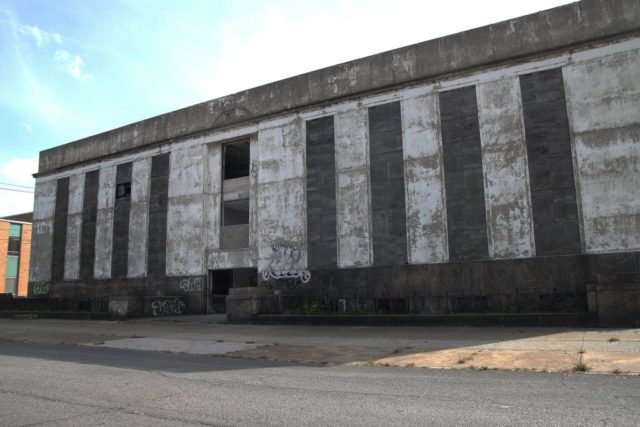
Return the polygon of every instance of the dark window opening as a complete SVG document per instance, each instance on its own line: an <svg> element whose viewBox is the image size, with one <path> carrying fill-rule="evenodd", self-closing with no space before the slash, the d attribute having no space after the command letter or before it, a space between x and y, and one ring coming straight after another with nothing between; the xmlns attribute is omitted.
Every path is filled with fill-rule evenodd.
<svg viewBox="0 0 640 427"><path fill-rule="evenodd" d="M119 184L118 184L116 188L116 199L119 199L130 198L131 192L131 182L127 182Z"/></svg>
<svg viewBox="0 0 640 427"><path fill-rule="evenodd" d="M223 226L229 226L247 224L249 223L249 199L239 199L241 200L224 201L223 206Z"/></svg>
<svg viewBox="0 0 640 427"><path fill-rule="evenodd" d="M226 180L249 176L250 164L250 146L249 141L243 141L241 142L229 143L223 145L223 156L224 174L223 179Z"/></svg>

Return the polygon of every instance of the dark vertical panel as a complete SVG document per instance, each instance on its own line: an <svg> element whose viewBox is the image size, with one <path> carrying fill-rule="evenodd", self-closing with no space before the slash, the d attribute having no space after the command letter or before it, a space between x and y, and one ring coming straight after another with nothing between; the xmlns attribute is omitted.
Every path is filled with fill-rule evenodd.
<svg viewBox="0 0 640 427"><path fill-rule="evenodd" d="M488 248L481 147L475 86L472 86L440 93L440 107L445 177L449 254L451 260L463 260L488 258Z"/></svg>
<svg viewBox="0 0 640 427"><path fill-rule="evenodd" d="M379 265L405 264L407 260L406 221L404 171L402 140L401 111L399 102L369 108L370 168L371 188L372 230L374 258L374 264Z"/></svg>
<svg viewBox="0 0 640 427"><path fill-rule="evenodd" d="M580 253L581 249L576 195L569 129L561 68L557 68L521 76L520 80L528 158L536 251L537 255Z"/></svg>
<svg viewBox="0 0 640 427"><path fill-rule="evenodd" d="M149 220L148 239L147 276L154 277L164 276L166 272L166 248L167 226L168 192L169 172L170 166L168 153L155 156L152 159L149 212Z"/></svg>
<svg viewBox="0 0 640 427"><path fill-rule="evenodd" d="M95 170L85 174L85 178L83 204L81 242L80 255L80 279L93 279L94 269L97 208L99 177L99 171Z"/></svg>
<svg viewBox="0 0 640 427"><path fill-rule="evenodd" d="M52 254L51 280L63 280L64 276L64 270L66 243L68 207L69 189L69 177L57 179L57 185L55 206L53 232Z"/></svg>
<svg viewBox="0 0 640 427"><path fill-rule="evenodd" d="M127 277L128 253L129 221L131 200L130 193L132 173L132 162L117 165L116 178L116 197L114 207L113 234L112 259L111 276L114 278ZM118 194L121 188L128 188L129 192L123 191L122 195Z"/></svg>
<svg viewBox="0 0 640 427"><path fill-rule="evenodd" d="M333 268L337 267L336 215L335 159L334 117L326 117L307 122L306 133L306 157L307 179L306 183L307 199L307 223L308 263L310 269Z"/></svg>

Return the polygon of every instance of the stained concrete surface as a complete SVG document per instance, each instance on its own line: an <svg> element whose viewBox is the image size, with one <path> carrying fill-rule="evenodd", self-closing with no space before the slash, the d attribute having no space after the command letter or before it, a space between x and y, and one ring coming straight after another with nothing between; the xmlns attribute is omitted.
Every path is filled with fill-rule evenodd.
<svg viewBox="0 0 640 427"><path fill-rule="evenodd" d="M341 366L319 366L167 353L54 345L0 343L0 405L3 409L1 425L150 425L318 426L427 425L637 425L640 418L637 393L640 378L626 376L578 375L520 372L482 372L467 370L436 370Z"/></svg>
<svg viewBox="0 0 640 427"><path fill-rule="evenodd" d="M171 317L163 320L145 319L118 322L104 321L72 321L41 319L24 320L0 319L0 342L28 342L32 343L89 345L95 347L198 354L223 355L227 357L308 363L392 366L423 368L459 368L571 372L580 361L587 365L591 372L640 374L640 329L588 329L477 327L396 327L241 325L220 323L222 316L205 316Z"/></svg>

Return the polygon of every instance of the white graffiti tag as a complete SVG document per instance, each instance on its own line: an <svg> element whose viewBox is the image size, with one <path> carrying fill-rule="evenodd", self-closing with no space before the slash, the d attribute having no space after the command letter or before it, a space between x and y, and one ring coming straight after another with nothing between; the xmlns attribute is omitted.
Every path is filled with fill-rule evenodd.
<svg viewBox="0 0 640 427"><path fill-rule="evenodd" d="M177 298L173 299L161 300L154 301L151 303L152 313L155 316L172 315L180 315L184 313L186 307L184 302Z"/></svg>
<svg viewBox="0 0 640 427"><path fill-rule="evenodd" d="M47 295L49 292L51 284L47 282L38 282L40 283L35 283L33 286L33 295L36 296Z"/></svg>
<svg viewBox="0 0 640 427"><path fill-rule="evenodd" d="M203 290L203 279L200 277L193 277L189 278L182 279L180 283L180 288L185 292L198 292Z"/></svg>
<svg viewBox="0 0 640 427"><path fill-rule="evenodd" d="M309 282L311 278L311 274L308 270L292 271L275 271L268 269L264 271L263 270L262 275L264 280L269 280L270 278L278 280L279 279L300 279L301 282L305 284Z"/></svg>

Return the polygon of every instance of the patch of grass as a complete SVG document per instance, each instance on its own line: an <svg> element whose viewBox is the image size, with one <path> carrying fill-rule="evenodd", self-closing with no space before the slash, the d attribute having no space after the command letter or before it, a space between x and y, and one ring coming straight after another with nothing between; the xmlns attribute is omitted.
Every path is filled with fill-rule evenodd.
<svg viewBox="0 0 640 427"><path fill-rule="evenodd" d="M589 372L592 368L588 365L582 361L580 361L573 367L573 371L576 372Z"/></svg>
<svg viewBox="0 0 640 427"><path fill-rule="evenodd" d="M610 372L613 374L622 374L622 371L618 368L617 368L612 371Z"/></svg>
<svg viewBox="0 0 640 427"><path fill-rule="evenodd" d="M620 339L616 337L612 337L608 339L608 342L616 342L620 341Z"/></svg>

